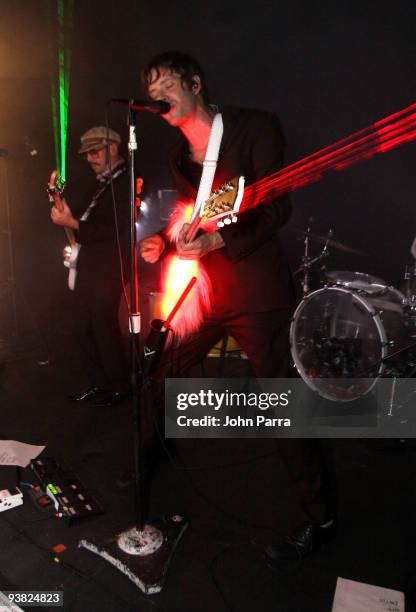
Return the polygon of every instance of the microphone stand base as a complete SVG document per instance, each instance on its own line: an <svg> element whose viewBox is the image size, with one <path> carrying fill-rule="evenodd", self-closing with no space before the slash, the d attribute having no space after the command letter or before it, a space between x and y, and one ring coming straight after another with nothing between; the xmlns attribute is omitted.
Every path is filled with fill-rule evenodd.
<svg viewBox="0 0 416 612"><path fill-rule="evenodd" d="M92 537L88 540L81 540L78 545L102 557L123 573L145 594L156 594L162 590L170 562L177 546L188 525L187 521L179 514L168 518L164 517L149 524L145 524L141 530L134 526L116 535L101 539Z"/></svg>
<svg viewBox="0 0 416 612"><path fill-rule="evenodd" d="M146 556L155 553L163 543L164 539L161 530L150 524L145 524L140 531L137 527L133 527L119 534L117 539L119 548L124 552L131 555Z"/></svg>

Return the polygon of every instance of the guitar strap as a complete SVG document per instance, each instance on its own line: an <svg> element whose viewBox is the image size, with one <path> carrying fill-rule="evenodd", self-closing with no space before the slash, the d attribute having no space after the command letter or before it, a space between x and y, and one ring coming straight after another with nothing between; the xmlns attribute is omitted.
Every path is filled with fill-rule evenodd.
<svg viewBox="0 0 416 612"><path fill-rule="evenodd" d="M111 181L115 179L124 172L126 171L126 167L127 166L123 165L116 170L112 176L108 178L104 185L100 186L94 194L91 202L83 214L80 218L80 221L86 221L90 215L91 211L98 203L98 199L102 193L106 190Z"/></svg>
<svg viewBox="0 0 416 612"><path fill-rule="evenodd" d="M164 261L163 274L164 297L162 303L163 316L167 316L179 298L181 293L192 277L197 276L197 283L175 317L173 327L177 339L184 338L190 333L197 330L203 320L204 314L211 311L211 284L203 265L197 260L187 260L181 259L176 255L171 255ZM221 114L217 113L214 117L205 157L203 164L203 169L196 199L192 213L191 222L196 218L210 194L215 173L223 131L223 123ZM173 241L177 240L185 219L186 202L178 202L172 216L168 231L169 238ZM180 279L179 284L176 279Z"/></svg>
<svg viewBox="0 0 416 612"><path fill-rule="evenodd" d="M192 223L196 217L198 215L203 204L208 198L210 194L218 160L219 151L223 133L223 122L221 113L217 113L213 120L209 139L205 157L203 164L203 169L201 177L196 200L190 222Z"/></svg>

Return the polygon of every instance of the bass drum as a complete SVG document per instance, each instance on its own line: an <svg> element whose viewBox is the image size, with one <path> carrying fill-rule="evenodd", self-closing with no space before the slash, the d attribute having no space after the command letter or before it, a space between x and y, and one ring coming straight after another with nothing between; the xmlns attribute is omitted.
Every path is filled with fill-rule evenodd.
<svg viewBox="0 0 416 612"><path fill-rule="evenodd" d="M367 292L362 288L359 292L339 286L333 286L317 290L304 298L295 311L290 330L291 353L298 372L307 385L324 398L336 401L352 401L368 393L385 370L382 360L405 344L403 329L403 310L404 296L394 288L385 286L375 293Z"/></svg>

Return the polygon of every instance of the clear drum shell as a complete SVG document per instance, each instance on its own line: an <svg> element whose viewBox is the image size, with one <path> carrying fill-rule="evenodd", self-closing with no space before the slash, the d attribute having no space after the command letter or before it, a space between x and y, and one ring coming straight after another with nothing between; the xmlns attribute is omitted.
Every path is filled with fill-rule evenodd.
<svg viewBox="0 0 416 612"><path fill-rule="evenodd" d="M346 281L345 276L342 282L360 282L360 288L355 289L337 284L313 292L302 300L295 311L290 330L291 353L296 367L303 380L322 397L336 401L352 401L368 393L375 385L378 377L383 375L385 367L383 361L388 355L402 347L404 343L403 323L404 297L400 291L381 283L366 283L366 279L357 278Z"/></svg>

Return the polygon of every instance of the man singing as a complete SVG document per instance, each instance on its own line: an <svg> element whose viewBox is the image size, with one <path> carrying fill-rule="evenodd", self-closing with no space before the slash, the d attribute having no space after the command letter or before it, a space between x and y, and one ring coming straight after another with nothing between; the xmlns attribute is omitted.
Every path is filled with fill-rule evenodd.
<svg viewBox="0 0 416 612"><path fill-rule="evenodd" d="M286 377L290 375L289 327L295 301L292 279L287 260L279 244L278 231L290 218L291 208L288 198L284 197L240 215L238 222L216 231L201 233L189 243L185 238L189 225L185 224L174 243L170 244L168 231L144 239L141 244L141 255L147 262L154 263L173 247L180 257L198 260L207 273L211 286L211 307L204 312L202 323L175 348L172 377L185 376L189 368L201 361L216 342L226 333L232 336L247 355L254 376L261 378ZM153 58L143 72L144 85L151 99L168 101L171 110L162 116L166 122L180 130L181 139L170 155L171 168L181 200L195 199L200 180L216 109L210 105L203 71L195 59L181 52L167 52ZM304 557L314 552L334 534L335 508L331 506L327 476L318 442L314 440L278 439L277 446L279 454L288 471L293 505L292 529L283 542L269 545L265 551L270 564L284 560ZM270 112L232 107L221 109L223 133L212 189L217 188L234 177L243 175L248 185L282 168L284 141L278 118Z"/></svg>

